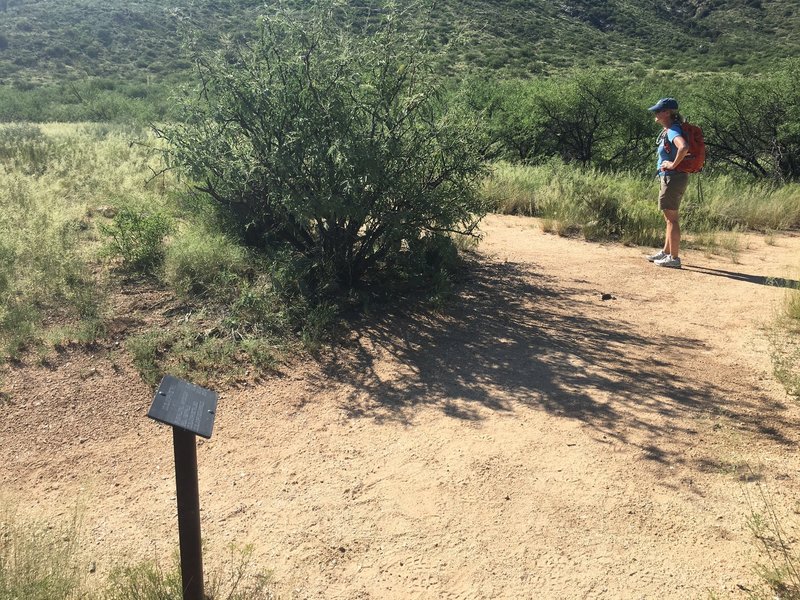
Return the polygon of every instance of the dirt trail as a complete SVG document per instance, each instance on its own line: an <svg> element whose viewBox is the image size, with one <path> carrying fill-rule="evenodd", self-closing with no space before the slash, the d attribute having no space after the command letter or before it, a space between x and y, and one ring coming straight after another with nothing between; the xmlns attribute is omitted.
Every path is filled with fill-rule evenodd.
<svg viewBox="0 0 800 600"><path fill-rule="evenodd" d="M758 559L746 522L756 482L768 487L776 511L792 526L800 482L796 451L800 410L772 377L766 326L785 295L784 285L798 279L799 236L784 235L768 246L760 235L746 235L738 263L688 250L681 271L658 268L642 259L646 249L588 243L541 233L531 218L489 216L478 266L446 314L398 314L370 321L351 341L319 361L287 366L280 377L222 393L213 439L199 444L201 501L207 562L214 563L230 542L253 543L258 564L272 570L280 598L670 598L743 597L758 583L752 570ZM84 506L85 550L102 574L114 556L167 556L177 544L170 432L144 418L152 395L119 351L65 352L54 365L17 367L5 377L9 397L0 426L0 483L20 513L55 519Z"/></svg>

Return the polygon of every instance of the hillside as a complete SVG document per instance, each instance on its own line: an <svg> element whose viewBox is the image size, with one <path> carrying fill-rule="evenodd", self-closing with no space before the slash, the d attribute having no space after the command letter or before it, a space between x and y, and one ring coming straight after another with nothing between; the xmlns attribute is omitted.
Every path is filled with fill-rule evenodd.
<svg viewBox="0 0 800 600"><path fill-rule="evenodd" d="M528 74L574 66L640 64L649 68L674 69L678 60L690 70L735 69L754 72L780 59L800 54L800 8L790 0L692 0L688 2L644 0L565 0L556 4L543 0L443 0L420 20L431 29L434 44L445 43L460 31L466 41L441 56L441 67L448 72L481 69L499 70L513 74ZM56 81L97 77L145 83L178 79L190 64L181 50L181 33L191 28L203 32L205 45L224 35L235 37L252 33L256 15L264 9L264 2L244 1L176 0L168 5L152 0L0 0L0 83L29 87ZM353 3L365 14L381 3L373 1Z"/></svg>

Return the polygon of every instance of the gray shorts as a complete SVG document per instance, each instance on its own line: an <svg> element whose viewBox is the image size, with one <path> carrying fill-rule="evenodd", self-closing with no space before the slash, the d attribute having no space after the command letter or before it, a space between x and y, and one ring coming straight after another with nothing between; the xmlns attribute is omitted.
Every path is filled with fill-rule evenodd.
<svg viewBox="0 0 800 600"><path fill-rule="evenodd" d="M689 177L687 173L676 172L671 174L660 176L660 192L658 200L660 210L678 210L683 195L687 189Z"/></svg>

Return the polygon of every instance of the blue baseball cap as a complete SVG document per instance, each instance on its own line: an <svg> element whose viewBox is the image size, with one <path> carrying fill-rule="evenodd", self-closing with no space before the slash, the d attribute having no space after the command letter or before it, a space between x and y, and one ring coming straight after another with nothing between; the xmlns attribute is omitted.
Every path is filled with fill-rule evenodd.
<svg viewBox="0 0 800 600"><path fill-rule="evenodd" d="M669 97L661 99L653 106L648 109L649 111L654 112L660 111L668 109L678 110L678 102L674 98Z"/></svg>

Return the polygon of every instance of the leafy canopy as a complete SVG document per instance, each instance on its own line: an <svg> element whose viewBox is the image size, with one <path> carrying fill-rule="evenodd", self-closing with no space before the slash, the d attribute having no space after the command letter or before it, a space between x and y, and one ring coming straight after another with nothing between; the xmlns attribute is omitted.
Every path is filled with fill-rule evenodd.
<svg viewBox="0 0 800 600"><path fill-rule="evenodd" d="M472 234L485 210L475 188L484 172L479 149L479 129L474 119L445 101L419 28L406 28L405 14L390 8L361 23L365 31L357 31L351 10L343 3L328 0L302 13L279 9L262 19L258 38L248 46L231 46L213 55L200 53L196 60L201 81L199 93L184 100L182 120L157 131L169 144L169 164L185 169L199 188L228 212L248 246L303 257L313 284L352 288L370 274L419 263L450 234Z"/></svg>

